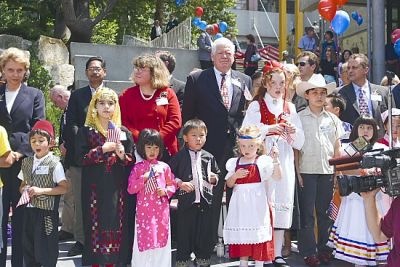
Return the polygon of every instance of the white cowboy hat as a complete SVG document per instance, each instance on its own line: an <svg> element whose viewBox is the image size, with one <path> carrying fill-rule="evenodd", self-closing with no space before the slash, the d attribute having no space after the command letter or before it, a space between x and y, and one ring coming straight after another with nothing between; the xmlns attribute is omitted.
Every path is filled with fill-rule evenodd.
<svg viewBox="0 0 400 267"><path fill-rule="evenodd" d="M324 78L321 74L313 74L309 80L300 82L296 87L296 92L298 96L304 97L305 92L308 90L316 88L323 88L327 89L327 93L328 95L332 93L336 87L336 83L334 82L327 84Z"/></svg>

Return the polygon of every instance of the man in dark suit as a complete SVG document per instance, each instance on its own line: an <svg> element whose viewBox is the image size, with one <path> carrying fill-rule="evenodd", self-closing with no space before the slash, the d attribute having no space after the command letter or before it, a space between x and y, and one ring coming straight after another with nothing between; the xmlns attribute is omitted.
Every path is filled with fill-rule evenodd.
<svg viewBox="0 0 400 267"><path fill-rule="evenodd" d="M158 57L163 61L167 68L170 74L170 78L169 80L170 84L170 88L173 89L178 99L180 107L182 108L183 99L184 95L185 83L182 81L175 78L172 74L175 68L176 64L176 60L174 56L168 51L158 51L154 54Z"/></svg>
<svg viewBox="0 0 400 267"><path fill-rule="evenodd" d="M7 227L9 219L9 211L11 206L13 211L12 222L12 253L11 260L12 266L23 267L23 242L22 237L24 208L15 208L21 196L19 189L22 180L17 178L19 171L20 173L22 158L33 155L30 144L29 133L34 124L39 120L45 118L45 103L43 93L37 89L26 85L22 82L29 68L29 59L23 51L15 48L10 48L1 53L0 60L3 78L7 83L0 86L0 124L6 129L13 156L14 162L10 168L0 169L0 176L4 185L2 195L3 212L2 223L3 247L1 251L0 262L0 266L6 266L7 252Z"/></svg>
<svg viewBox="0 0 400 267"><path fill-rule="evenodd" d="M201 71L190 74L187 79L182 110L183 122L196 118L204 121L208 129L207 139L204 149L214 155L222 172L218 183L215 189L213 201L214 231L214 237L216 237L224 185L225 165L226 161L233 156L233 151L236 141L236 131L241 126L244 115L244 108L246 100L245 95L248 96L252 86L250 77L237 71L232 70L231 67L234 61L234 45L228 38L219 38L212 44L212 59L214 63L214 67Z"/></svg>
<svg viewBox="0 0 400 267"><path fill-rule="evenodd" d="M74 233L74 237L76 242L72 248L68 251L68 256L73 256L82 254L84 241L83 225L82 220L81 186L81 169L77 164L75 160L75 139L79 128L83 127L86 119L87 110L93 94L95 93L97 89L103 87L103 81L106 75L106 65L105 60L100 57L92 57L87 60L85 73L89 81L89 85L85 87L73 91L69 100L66 116L65 138L66 154L65 163L67 179L70 179L73 193L75 208Z"/></svg>
<svg viewBox="0 0 400 267"><path fill-rule="evenodd" d="M356 119L361 115L369 115L375 119L379 127L378 134L379 138L383 137L385 132L381 116L381 112L387 111L388 99L387 100L388 92L387 88L370 83L367 79L369 68L369 62L367 57L363 54L352 54L348 62L347 72L350 83L339 90L339 92L347 102L346 107L340 116L340 120L353 124Z"/></svg>
<svg viewBox="0 0 400 267"><path fill-rule="evenodd" d="M205 31L201 33L197 40L198 50L198 57L200 62L201 68L202 70L209 68L213 66L212 58L211 57L211 49L213 41L211 36L213 32L213 26L211 25L207 25Z"/></svg>

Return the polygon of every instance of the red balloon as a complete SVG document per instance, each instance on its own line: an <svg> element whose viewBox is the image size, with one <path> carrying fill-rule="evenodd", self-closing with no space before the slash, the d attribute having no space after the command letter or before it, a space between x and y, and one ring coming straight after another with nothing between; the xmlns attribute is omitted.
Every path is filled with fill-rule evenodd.
<svg viewBox="0 0 400 267"><path fill-rule="evenodd" d="M213 23L213 33L214 35L218 33L219 31L219 26L216 22L214 25Z"/></svg>
<svg viewBox="0 0 400 267"><path fill-rule="evenodd" d="M348 1L349 0L335 0L335 2L338 6L342 6L346 4Z"/></svg>
<svg viewBox="0 0 400 267"><path fill-rule="evenodd" d="M392 32L391 37L393 45L399 38L400 40L400 29L398 29L400 28L396 29Z"/></svg>
<svg viewBox="0 0 400 267"><path fill-rule="evenodd" d="M336 15L337 5L333 0L321 0L318 5L319 14L325 19L329 21L331 21L334 17Z"/></svg>
<svg viewBox="0 0 400 267"><path fill-rule="evenodd" d="M203 8L201 7L196 7L195 12L195 13L197 17L201 17L203 14Z"/></svg>

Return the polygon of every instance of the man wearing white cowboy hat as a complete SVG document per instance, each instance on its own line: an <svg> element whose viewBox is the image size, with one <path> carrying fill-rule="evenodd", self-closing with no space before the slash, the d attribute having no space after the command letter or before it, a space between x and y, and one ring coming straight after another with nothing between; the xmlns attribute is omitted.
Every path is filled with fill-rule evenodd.
<svg viewBox="0 0 400 267"><path fill-rule="evenodd" d="M334 82L326 84L325 80L321 74L313 74L309 80L300 82L296 88L296 93L308 100L309 104L303 111L299 112L299 116L302 123L305 137L305 143L295 159L297 175L300 187L299 194L299 202L301 218L301 228L298 232L299 244L299 252L304 258L305 263L309 266L317 266L321 263L328 264L331 257L331 251L326 245L328 238L328 230L331 225L331 221L328 216L327 211L332 197L333 183L332 175L334 172L333 167L329 166L329 159L339 155L340 142L339 139L344 133L341 121L333 114L324 109L326 96L332 92L337 87ZM318 241L316 241L314 231L314 208L315 206L318 224Z"/></svg>

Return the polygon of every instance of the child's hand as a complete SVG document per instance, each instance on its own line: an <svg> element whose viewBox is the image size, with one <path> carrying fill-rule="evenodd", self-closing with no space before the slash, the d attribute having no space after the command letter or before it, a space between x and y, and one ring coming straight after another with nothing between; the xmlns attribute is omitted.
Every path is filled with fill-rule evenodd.
<svg viewBox="0 0 400 267"><path fill-rule="evenodd" d="M121 143L118 143L116 146L116 147L115 151L118 157L122 160L126 159L125 158L125 154L124 147Z"/></svg>
<svg viewBox="0 0 400 267"><path fill-rule="evenodd" d="M29 187L27 190L28 190L28 194L31 198L32 197L36 195L42 195L43 193L43 188L41 188L34 186Z"/></svg>
<svg viewBox="0 0 400 267"><path fill-rule="evenodd" d="M209 183L213 185L215 185L217 183L217 179L218 177L215 173L211 172L210 171L209 178Z"/></svg>
<svg viewBox="0 0 400 267"><path fill-rule="evenodd" d="M246 177L249 173L249 171L247 169L241 168L239 169L235 172L233 176L234 176L235 179L241 179Z"/></svg>
<svg viewBox="0 0 400 267"><path fill-rule="evenodd" d="M288 134L292 134L296 133L296 127L292 124L289 122L287 122L285 127L285 131L286 130Z"/></svg>
<svg viewBox="0 0 400 267"><path fill-rule="evenodd" d="M279 135L283 133L286 124L284 123L281 123L272 125L268 128L268 130L269 133L274 133Z"/></svg>
<svg viewBox="0 0 400 267"><path fill-rule="evenodd" d="M117 146L117 144L113 142L105 142L102 147L103 153L115 151Z"/></svg>
<svg viewBox="0 0 400 267"><path fill-rule="evenodd" d="M158 196L160 196L161 197L166 195L166 193L164 189L159 187L158 186L157 191Z"/></svg>
<svg viewBox="0 0 400 267"><path fill-rule="evenodd" d="M194 186L191 182L182 182L181 186L180 184L180 189L188 193L194 191L195 187Z"/></svg>

